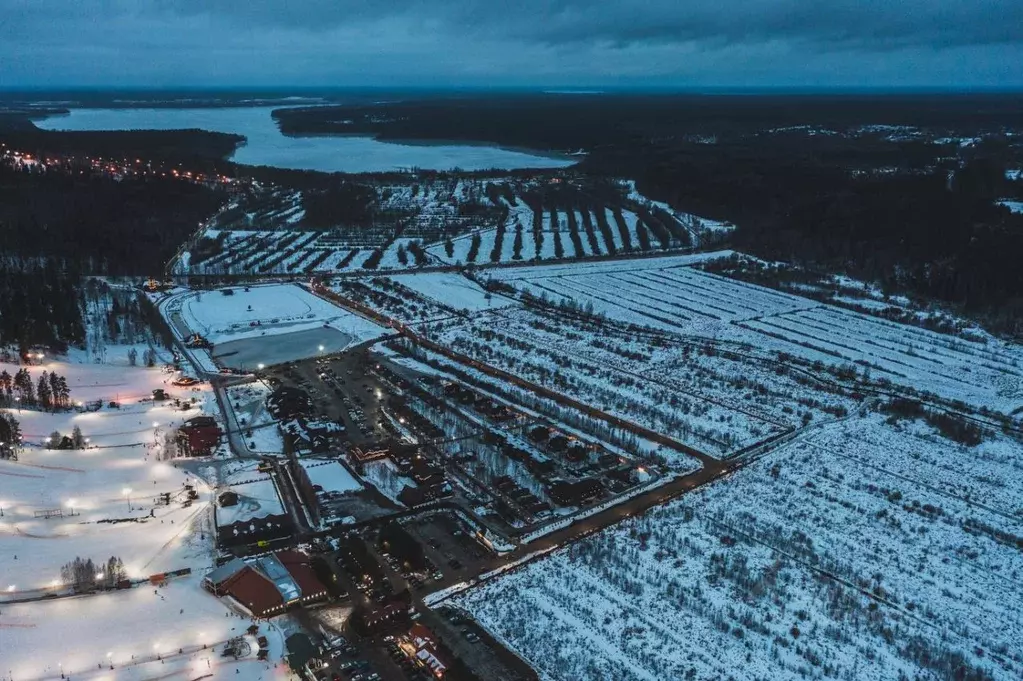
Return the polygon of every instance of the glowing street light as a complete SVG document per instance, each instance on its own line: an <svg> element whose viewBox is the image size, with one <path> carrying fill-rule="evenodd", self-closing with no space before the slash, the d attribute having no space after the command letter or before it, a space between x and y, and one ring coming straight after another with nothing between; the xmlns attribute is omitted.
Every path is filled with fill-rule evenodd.
<svg viewBox="0 0 1023 681"><path fill-rule="evenodd" d="M257 369L261 371L265 368L265 364L263 363L258 363L257 365Z"/></svg>
<svg viewBox="0 0 1023 681"><path fill-rule="evenodd" d="M318 347L319 352L324 352L325 348L325 346L321 344Z"/></svg>
<svg viewBox="0 0 1023 681"><path fill-rule="evenodd" d="M122 493L125 497L127 502L128 510L131 511L130 495L133 489L126 487L122 489Z"/></svg>

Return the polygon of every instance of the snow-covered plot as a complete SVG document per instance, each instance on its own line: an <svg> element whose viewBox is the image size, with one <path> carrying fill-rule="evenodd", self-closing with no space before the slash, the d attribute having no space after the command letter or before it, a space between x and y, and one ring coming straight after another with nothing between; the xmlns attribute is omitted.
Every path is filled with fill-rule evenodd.
<svg viewBox="0 0 1023 681"><path fill-rule="evenodd" d="M566 268L559 272L545 272L543 268L530 268L531 272L501 271L495 277L553 302L572 301L618 321L639 324L667 330L686 330L787 312L817 305L812 301L766 289L752 287L683 266L698 261L686 255L678 258L657 258L650 261L630 261L631 267L616 263L600 268Z"/></svg>
<svg viewBox="0 0 1023 681"><path fill-rule="evenodd" d="M238 495L237 504L226 506L218 506L216 511L218 526L222 527L238 522L242 522L273 515L284 515L284 507L277 490L271 478L259 474L259 477L241 482L230 484L230 490Z"/></svg>
<svg viewBox="0 0 1023 681"><path fill-rule="evenodd" d="M856 367L858 371L908 388L1008 412L1023 405L1023 347L974 333L955 335L939 333L686 267L696 261L684 257L508 269L492 272L493 277L550 302L592 311L615 321L714 342L738 343L745 347L777 355L781 353L836 367Z"/></svg>
<svg viewBox="0 0 1023 681"><path fill-rule="evenodd" d="M181 315L190 330L207 338L210 342L217 343L244 338L275 335L325 326L331 326L350 333L358 334L378 328L353 315L314 295L304 288L294 284L272 284L249 287L248 292L241 288L231 288L232 294L226 295L221 291L195 291L177 299Z"/></svg>
<svg viewBox="0 0 1023 681"><path fill-rule="evenodd" d="M260 364L269 365L317 355L321 353L335 353L362 342L386 335L389 331L366 319L342 309L295 284L272 284L214 291L192 291L172 296L162 302L161 308L171 325L181 334L198 333L216 345L213 355L221 364L240 369L254 369Z"/></svg>
<svg viewBox="0 0 1023 681"><path fill-rule="evenodd" d="M263 454L280 454L283 450L283 439L276 421L266 408L266 399L271 391L270 387L260 381L230 387L225 390L235 421L230 427L241 430L245 444L251 452Z"/></svg>
<svg viewBox="0 0 1023 681"><path fill-rule="evenodd" d="M400 505L398 496L405 487L417 487L414 481L401 475L393 463L388 459L365 463L363 477L377 488L377 490L393 502Z"/></svg>
<svg viewBox="0 0 1023 681"><path fill-rule="evenodd" d="M886 378L893 383L962 401L977 407L985 406L1009 412L1023 404L1023 347L988 338L980 340L938 333L877 318L836 307L822 305L816 307L759 319L743 320L738 326L754 334L738 333L737 339L831 364L864 366L874 378Z"/></svg>
<svg viewBox="0 0 1023 681"><path fill-rule="evenodd" d="M514 301L502 296L490 294L471 280L457 273L443 272L413 274L392 276L392 280L442 305L455 309L475 312L495 309L514 304Z"/></svg>
<svg viewBox="0 0 1023 681"><path fill-rule="evenodd" d="M999 439L974 450L954 448L919 426L892 427L876 417L836 424L805 441L798 440L714 485L454 597L454 601L531 662L545 679L699 679L742 678L755 680L945 678L1019 679L1023 668L1023 615L1018 607L1023 558L1018 550L1019 446ZM967 480L961 485L954 478L963 472ZM979 458L982 470L969 470Z"/></svg>
<svg viewBox="0 0 1023 681"><path fill-rule="evenodd" d="M330 460L303 459L299 461L309 477L311 484L318 486L325 492L354 492L362 489L362 485L351 475L345 467L336 461Z"/></svg>
<svg viewBox="0 0 1023 681"><path fill-rule="evenodd" d="M556 263L489 270L483 275L513 284L517 282L543 278L606 274L622 272L635 272L683 267L730 256L734 251L721 250L685 255L672 255L666 256L652 255L648 257L571 263Z"/></svg>
<svg viewBox="0 0 1023 681"><path fill-rule="evenodd" d="M628 198L650 207L654 207L667 213L676 219L682 225L699 241L701 236L724 235L734 231L735 227L732 223L714 220L674 210L669 204L649 199L637 190L634 181L626 181L626 185L629 191Z"/></svg>
<svg viewBox="0 0 1023 681"><path fill-rule="evenodd" d="M997 202L998 204L1007 208L1014 213L1023 213L1023 201L1014 200L1010 200L1006 199Z"/></svg>

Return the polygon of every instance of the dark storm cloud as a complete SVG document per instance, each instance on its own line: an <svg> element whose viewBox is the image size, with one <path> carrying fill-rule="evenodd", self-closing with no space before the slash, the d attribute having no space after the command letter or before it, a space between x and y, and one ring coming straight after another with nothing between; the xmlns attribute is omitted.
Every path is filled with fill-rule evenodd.
<svg viewBox="0 0 1023 681"><path fill-rule="evenodd" d="M1023 3L1019 0L511 0L455 0L447 2L420 0L305 0L299 3L289 0L172 0L160 6L191 15L216 14L238 21L318 31L359 21L399 17L434 21L440 24L493 36L506 35L518 39L552 44L602 40L622 44L647 41L741 43L751 41L794 40L826 48L830 46L887 49L912 45L932 47L1002 44L1023 41Z"/></svg>
<svg viewBox="0 0 1023 681"><path fill-rule="evenodd" d="M230 84L447 84L850 85L1023 85L1023 0L492 0L0 0L0 86L67 84L103 85Z"/></svg>

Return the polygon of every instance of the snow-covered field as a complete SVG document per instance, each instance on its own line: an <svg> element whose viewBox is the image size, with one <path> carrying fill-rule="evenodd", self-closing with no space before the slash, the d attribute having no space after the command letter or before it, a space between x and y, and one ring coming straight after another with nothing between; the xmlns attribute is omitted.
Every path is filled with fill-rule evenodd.
<svg viewBox="0 0 1023 681"><path fill-rule="evenodd" d="M248 292L241 288L234 288L232 296L216 291L198 291L187 294L170 305L171 313L179 306L181 316L189 329L204 336L214 344L245 338L276 335L326 326L330 326L360 339L366 339L380 333L380 327L337 307L295 284L271 284L250 287Z"/></svg>
<svg viewBox="0 0 1023 681"><path fill-rule="evenodd" d="M242 522L270 515L280 515L284 513L284 507L273 481L266 475L257 473L253 470L247 472L252 476L243 481L230 484L230 490L238 494L237 504L230 506L218 506L216 510L218 526L222 527L237 522Z"/></svg>
<svg viewBox="0 0 1023 681"><path fill-rule="evenodd" d="M31 370L34 374L45 369L67 376L73 402L104 399L104 408L93 412L48 412L5 410L20 421L25 444L18 461L0 461L0 583L0 671L0 679L31 680L66 678L133 680L161 678L239 678L236 669L253 679L283 678L283 668L256 662L254 639L251 660L219 657L223 641L243 633L249 620L240 620L199 587L199 580L214 562L210 485L167 458L167 436L174 425L214 405L209 389L177 389L164 384L169 376L158 369L51 362ZM127 577L133 580L188 567L194 572L157 588L146 584L130 589L69 598L14 603L10 602L68 592L61 582L61 566L79 557L104 565L112 555L122 559ZM81 450L49 450L41 446L53 430L68 436L76 425L89 445ZM157 386L186 401L196 396L196 406L184 412L168 402L152 403L151 392ZM270 638L272 659L279 661L283 644L280 634L260 627ZM195 486L200 498L186 506L185 483ZM169 506L159 503L162 492L170 494ZM121 408L108 408L106 402L117 399ZM45 519L42 510L57 514ZM18 367L4 366L11 374Z"/></svg>
<svg viewBox="0 0 1023 681"><path fill-rule="evenodd" d="M733 343L775 355L782 353L838 368L850 367L895 384L974 405L1009 412L1023 405L1023 347L988 337L942 334L693 269L688 257L613 263L567 265L551 268L506 269L493 272L491 276L557 304L566 303L624 323L636 324L683 337Z"/></svg>
<svg viewBox="0 0 1023 681"><path fill-rule="evenodd" d="M256 640L246 637L253 655L242 660L221 657L224 641L243 635L251 621L228 611L220 601L200 587L201 575L191 575L156 589L146 586L88 597L4 606L0 616L0 678L4 681L54 681L63 678L97 681L150 681L157 679L265 680L290 678L282 659L283 637L277 626L259 622L259 634L268 636L271 662L260 662L255 659Z"/></svg>
<svg viewBox="0 0 1023 681"><path fill-rule="evenodd" d="M1015 213L1023 214L1023 201L1014 200L1010 200L1006 199L997 202L998 204L1007 208L1012 212Z"/></svg>
<svg viewBox="0 0 1023 681"><path fill-rule="evenodd" d="M495 309L514 304L513 300L497 295L489 294L473 281L457 273L445 272L432 272L392 276L392 280L442 305L460 310L474 312Z"/></svg>
<svg viewBox="0 0 1023 681"><path fill-rule="evenodd" d="M954 447L921 424L889 425L876 416L829 425L709 487L462 594L454 600L537 667L543 679L742 679L773 680L812 678L864 679L931 678L1018 679L1023 671L1023 616L1018 608L1023 561L1018 549L1021 477L1020 445L994 436L977 448Z"/></svg>
<svg viewBox="0 0 1023 681"><path fill-rule="evenodd" d="M351 475L345 467L336 461L332 460L302 459L300 463L308 475L311 483L322 488L326 492L353 492L362 489L362 485Z"/></svg>
<svg viewBox="0 0 1023 681"><path fill-rule="evenodd" d="M370 321L340 308L295 284L269 284L212 291L179 290L160 300L160 308L170 324L182 338L197 332L216 345L213 354L222 365L251 371L261 364L270 365L326 353L340 352L356 344L386 335L391 332ZM233 291L228 295L223 294L225 290ZM203 366L206 371L216 370Z"/></svg>

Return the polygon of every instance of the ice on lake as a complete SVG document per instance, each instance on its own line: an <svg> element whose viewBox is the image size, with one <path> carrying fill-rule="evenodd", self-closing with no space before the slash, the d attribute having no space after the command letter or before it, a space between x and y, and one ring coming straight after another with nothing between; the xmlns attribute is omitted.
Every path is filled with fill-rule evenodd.
<svg viewBox="0 0 1023 681"><path fill-rule="evenodd" d="M457 168L468 170L566 167L576 162L570 159L537 155L485 145L405 144L378 141L372 137L319 135L305 136L284 136L271 116L272 107L227 107L223 108L166 108L74 109L67 115L50 117L35 122L38 127L50 130L157 130L198 129L244 135L248 141L236 150L231 160L242 164L330 172L382 172L411 167L438 170Z"/></svg>

